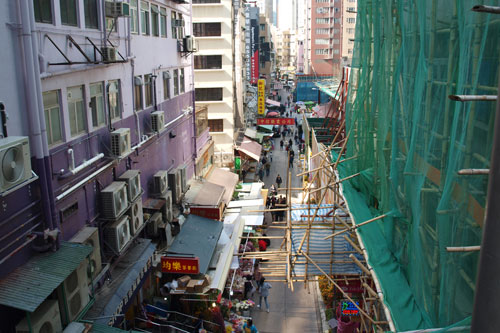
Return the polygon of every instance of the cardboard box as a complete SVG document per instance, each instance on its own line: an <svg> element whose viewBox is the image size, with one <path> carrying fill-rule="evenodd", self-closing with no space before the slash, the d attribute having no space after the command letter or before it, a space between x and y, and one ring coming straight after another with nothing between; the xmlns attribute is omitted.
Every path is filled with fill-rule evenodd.
<svg viewBox="0 0 500 333"><path fill-rule="evenodd" d="M191 279L191 277L187 275L184 275L177 280L179 288L177 289L184 288L187 286Z"/></svg>
<svg viewBox="0 0 500 333"><path fill-rule="evenodd" d="M203 282L204 280L203 287L206 287L210 285L211 283L211 279L209 275L204 275Z"/></svg>
<svg viewBox="0 0 500 333"><path fill-rule="evenodd" d="M190 280L186 288L186 291L189 293L202 293L204 288L204 280Z"/></svg>

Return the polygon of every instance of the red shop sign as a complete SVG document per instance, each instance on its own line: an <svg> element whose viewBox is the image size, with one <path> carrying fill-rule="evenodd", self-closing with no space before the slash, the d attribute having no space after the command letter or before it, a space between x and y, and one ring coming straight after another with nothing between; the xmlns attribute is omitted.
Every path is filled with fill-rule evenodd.
<svg viewBox="0 0 500 333"><path fill-rule="evenodd" d="M293 125L295 124L295 120L292 118L258 118L257 121L257 125Z"/></svg>
<svg viewBox="0 0 500 333"><path fill-rule="evenodd" d="M161 271L165 273L188 274L199 274L199 258L197 257L192 258L176 257L169 257L161 256Z"/></svg>

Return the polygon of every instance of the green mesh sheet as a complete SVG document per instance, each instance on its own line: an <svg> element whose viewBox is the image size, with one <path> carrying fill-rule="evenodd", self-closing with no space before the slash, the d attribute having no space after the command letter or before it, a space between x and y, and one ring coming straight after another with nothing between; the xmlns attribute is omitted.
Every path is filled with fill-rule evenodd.
<svg viewBox="0 0 500 333"><path fill-rule="evenodd" d="M450 327L471 317L479 252L446 252L446 246L480 245L488 176L459 176L456 171L467 168L488 168L492 143L495 102L455 102L447 98L451 94L497 95L500 36L500 15L472 12L470 8L483 2L466 0L410 1L358 0L356 35L348 101L346 109L346 131L350 134L345 157L358 156L340 165L339 171L342 178L361 171L361 175L344 182L344 194L357 224L388 212L390 217L359 228L359 232L368 252L369 262L379 278L384 297L398 331L436 327ZM498 1L490 1L483 4L498 5Z"/></svg>

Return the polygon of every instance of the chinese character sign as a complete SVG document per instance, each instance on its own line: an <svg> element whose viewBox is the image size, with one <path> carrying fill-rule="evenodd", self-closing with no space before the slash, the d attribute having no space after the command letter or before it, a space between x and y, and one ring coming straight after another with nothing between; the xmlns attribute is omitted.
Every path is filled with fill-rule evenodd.
<svg viewBox="0 0 500 333"><path fill-rule="evenodd" d="M165 273L188 274L199 274L199 257L192 258L176 257L167 257L163 256L161 259L161 271Z"/></svg>
<svg viewBox="0 0 500 333"><path fill-rule="evenodd" d="M295 120L292 118L258 118L257 121L257 125L293 125L295 124Z"/></svg>
<svg viewBox="0 0 500 333"><path fill-rule="evenodd" d="M257 103L258 110L258 114L261 115L265 114L265 81L264 79L260 79L259 78L257 87L258 89L258 105Z"/></svg>

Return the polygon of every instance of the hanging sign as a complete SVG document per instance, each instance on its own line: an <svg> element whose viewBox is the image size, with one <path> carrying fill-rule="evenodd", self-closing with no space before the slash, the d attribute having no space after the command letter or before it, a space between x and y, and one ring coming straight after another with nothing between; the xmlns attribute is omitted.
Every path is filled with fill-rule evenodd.
<svg viewBox="0 0 500 333"><path fill-rule="evenodd" d="M295 120L292 118L258 118L257 121L257 125L293 125L295 124Z"/></svg>
<svg viewBox="0 0 500 333"><path fill-rule="evenodd" d="M352 302L348 301L342 301L342 308L341 312L343 316L355 316L359 315L359 310ZM356 302L356 305L359 306L359 302Z"/></svg>
<svg viewBox="0 0 500 333"><path fill-rule="evenodd" d="M265 80L263 79L259 79L258 82L257 86L258 90L258 105L257 103L258 108L257 108L259 116L260 115L264 115L265 113Z"/></svg>
<svg viewBox="0 0 500 333"><path fill-rule="evenodd" d="M161 256L161 271L165 273L188 274L199 274L199 258L197 257L192 258L178 257L169 257Z"/></svg>

